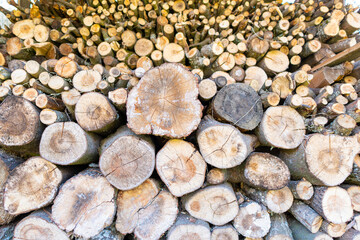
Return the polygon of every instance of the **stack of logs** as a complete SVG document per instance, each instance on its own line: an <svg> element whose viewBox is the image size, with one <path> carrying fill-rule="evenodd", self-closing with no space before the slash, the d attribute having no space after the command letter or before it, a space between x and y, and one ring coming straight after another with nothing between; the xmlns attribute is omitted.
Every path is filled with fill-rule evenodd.
<svg viewBox="0 0 360 240"><path fill-rule="evenodd" d="M360 27L360 15L357 9L338 0L297 0L292 4L274 0L179 0L173 1L151 0L138 1L124 0L37 0L29 9L21 7L13 0L8 0L17 10L9 11L0 7L13 24L0 32L0 239L31 240L101 239L110 240L132 239L151 240L162 239L231 240L246 239L287 240L360 239L360 125L360 36L356 32Z"/></svg>

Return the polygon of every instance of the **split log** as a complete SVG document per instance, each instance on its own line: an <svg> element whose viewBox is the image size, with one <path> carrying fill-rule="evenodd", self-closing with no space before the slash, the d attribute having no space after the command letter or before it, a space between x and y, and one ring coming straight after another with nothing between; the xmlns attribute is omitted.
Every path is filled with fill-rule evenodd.
<svg viewBox="0 0 360 240"><path fill-rule="evenodd" d="M289 210L293 203L293 196L289 188L287 187L277 190L258 190L253 188L247 187L244 188L246 194L252 199L264 205L270 210L275 213L283 213Z"/></svg>
<svg viewBox="0 0 360 240"><path fill-rule="evenodd" d="M320 231L313 233L311 232L307 229L300 223L296 220L291 218L288 218L288 222L290 229L291 229L294 240L334 240L328 235Z"/></svg>
<svg viewBox="0 0 360 240"><path fill-rule="evenodd" d="M211 235L211 239L214 240L239 240L239 235L236 230L232 225L228 224L229 225L219 226L215 226L212 230Z"/></svg>
<svg viewBox="0 0 360 240"><path fill-rule="evenodd" d="M70 240L69 236L54 223L52 219L51 214L46 210L39 210L22 219L16 226L14 230L14 240L35 239L61 240Z"/></svg>
<svg viewBox="0 0 360 240"><path fill-rule="evenodd" d="M110 132L117 128L120 124L120 120L115 108L105 96L99 93L91 92L90 93L86 93L81 96L76 104L75 111L75 116L78 123L84 130L96 133L105 134Z"/></svg>
<svg viewBox="0 0 360 240"><path fill-rule="evenodd" d="M139 83L129 93L127 104L127 113L128 125L136 134L150 134L175 138L181 138L186 136L196 129L201 120L202 112L202 107L200 102L197 98L198 93L198 89L195 77L181 65L175 64L164 64L159 67L154 68L146 72ZM156 93L161 93L160 97Z"/></svg>
<svg viewBox="0 0 360 240"><path fill-rule="evenodd" d="M155 166L155 147L150 137L143 135L137 135L125 126L122 126L114 133L102 141L100 151L99 167L108 181L118 189L123 190L128 190L138 186L151 176Z"/></svg>
<svg viewBox="0 0 360 240"><path fill-rule="evenodd" d="M317 212L325 219L330 222L337 224L345 223L350 220L353 216L353 211L351 203L351 199L346 190L339 187L315 187L314 197L311 199L310 206Z"/></svg>
<svg viewBox="0 0 360 240"><path fill-rule="evenodd" d="M295 200L289 211L294 217L296 219L309 231L312 233L314 233L318 232L322 224L323 220L323 218L314 210L306 204L301 201L297 200Z"/></svg>
<svg viewBox="0 0 360 240"><path fill-rule="evenodd" d="M261 100L259 96L254 89L246 84L240 83L235 83L226 86L221 89L216 95L213 99L209 113L219 120L232 123L237 127L245 131L252 130L257 127L261 120L263 115L263 112Z"/></svg>
<svg viewBox="0 0 360 240"><path fill-rule="evenodd" d="M279 106L275 107L270 107L266 110L259 126L256 131L259 140L263 145L281 148L284 149L292 149L298 147L304 139L306 129L305 128L304 120L298 112L292 108L287 106Z"/></svg>
<svg viewBox="0 0 360 240"><path fill-rule="evenodd" d="M284 162L279 158L273 155L266 153L255 152L250 155L243 164L239 167L239 176L242 182L256 188L268 189L269 190L282 189L287 185L290 180L290 172L288 168Z"/></svg>
<svg viewBox="0 0 360 240"><path fill-rule="evenodd" d="M41 156L47 160L55 164L62 165L85 164L97 160L99 143L100 141L99 137L94 134L85 132L79 125L73 122L65 122L63 123L55 123L47 127L44 131L41 138L39 149Z"/></svg>
<svg viewBox="0 0 360 240"><path fill-rule="evenodd" d="M183 197L182 200L184 207L187 211L191 215L196 218L203 220L215 225L223 225L233 220L238 212L238 207L235 194L233 189L230 184L223 184L217 185L209 186L190 194Z"/></svg>
<svg viewBox="0 0 360 240"><path fill-rule="evenodd" d="M290 229L286 218L284 214L275 214L271 216L271 227L266 237L266 240L293 240L292 233Z"/></svg>
<svg viewBox="0 0 360 240"><path fill-rule="evenodd" d="M54 201L52 208L52 219L59 227L67 232L72 232L78 236L89 238L95 236L112 223L116 211L115 198L115 190L103 176L99 170L95 169L88 169L81 172L64 183Z"/></svg>
<svg viewBox="0 0 360 240"><path fill-rule="evenodd" d="M101 75L98 71L92 70L83 70L75 74L72 80L73 85L78 91L83 92L90 92L95 90L97 86L97 85L102 79Z"/></svg>
<svg viewBox="0 0 360 240"><path fill-rule="evenodd" d="M23 98L14 96L8 96L2 103L0 106L0 145L11 150L27 155L36 154L38 151L37 145L38 146L43 128L44 128L40 121L39 114L39 110L31 103Z"/></svg>
<svg viewBox="0 0 360 240"><path fill-rule="evenodd" d="M11 172L4 189L4 209L13 215L17 215L39 209L50 204L55 197L56 194L63 177L61 171L53 164L40 157L33 157L18 166Z"/></svg>
<svg viewBox="0 0 360 240"><path fill-rule="evenodd" d="M218 168L229 168L234 167L242 163L253 150L256 146L257 140L255 136L251 135L242 134L238 129L231 125L218 122L209 116L205 116L198 128L197 133L197 140L200 151L206 162Z"/></svg>
<svg viewBox="0 0 360 240"><path fill-rule="evenodd" d="M312 197L314 192L313 187L311 183L305 179L300 179L302 180L294 181L290 181L288 185L289 189L292 191L294 198L302 200L310 200Z"/></svg>
<svg viewBox="0 0 360 240"><path fill-rule="evenodd" d="M210 227L208 223L204 221L200 220L184 214L180 214L177 219L175 223L169 230L167 234L167 239L170 240L194 239L201 240L205 240L210 239L210 235L212 236L210 232Z"/></svg>
<svg viewBox="0 0 360 240"><path fill-rule="evenodd" d="M327 221L323 221L321 228L322 230L330 236L334 238L337 238L342 236L347 230L347 224L345 223L337 224L331 223Z"/></svg>
<svg viewBox="0 0 360 240"><path fill-rule="evenodd" d="M242 235L249 238L261 238L265 236L269 231L271 226L271 222L269 214L266 209L266 208L256 202L252 201L247 201L247 202L240 204L238 212L233 222L233 224L237 231Z"/></svg>
<svg viewBox="0 0 360 240"><path fill-rule="evenodd" d="M168 141L160 151L156 154L156 169L158 174L169 190L174 196L179 197L199 189L203 185L205 177L206 167L206 163L198 151L194 147L193 145L185 141L173 139Z"/></svg>
<svg viewBox="0 0 360 240"><path fill-rule="evenodd" d="M286 163L290 170L292 178L295 180L304 178L315 185L335 186L341 184L350 174L352 170L353 161L358 151L359 146L355 137L344 137L337 135L331 135L313 134L308 136L298 148L293 150L282 150L279 157ZM353 146L351 147L344 147L346 146Z"/></svg>

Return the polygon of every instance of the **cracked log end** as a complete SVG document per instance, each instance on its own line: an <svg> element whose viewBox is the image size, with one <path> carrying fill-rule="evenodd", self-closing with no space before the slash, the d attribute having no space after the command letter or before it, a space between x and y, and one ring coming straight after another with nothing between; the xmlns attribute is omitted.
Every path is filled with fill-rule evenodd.
<svg viewBox="0 0 360 240"><path fill-rule="evenodd" d="M54 221L59 227L67 232L72 232L76 235L85 238L90 238L100 233L103 229L111 224L116 211L115 200L115 190L101 173L98 169L87 169L65 182L54 201L54 205L52 207L52 216Z"/></svg>
<svg viewBox="0 0 360 240"><path fill-rule="evenodd" d="M173 138L182 138L187 136L196 129L201 120L202 112L202 106L198 98L198 86L195 76L181 65L177 64L167 63L146 72L138 84L133 88L129 94L127 104L127 111L128 125L136 134L151 134L161 136L167 136Z"/></svg>

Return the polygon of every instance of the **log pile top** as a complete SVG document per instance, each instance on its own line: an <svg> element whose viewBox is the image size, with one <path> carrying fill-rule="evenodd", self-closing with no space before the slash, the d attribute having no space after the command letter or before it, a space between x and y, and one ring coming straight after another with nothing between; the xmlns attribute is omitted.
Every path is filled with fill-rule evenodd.
<svg viewBox="0 0 360 240"><path fill-rule="evenodd" d="M0 32L0 239L93 240L112 240L135 239L147 240L168 239L224 240L253 239L279 240L330 239L350 240L360 239L360 67L360 11L342 0L296 0L293 4L274 0L143 0L37 0L27 8L13 0L7 0L16 10L9 11L0 7L11 23Z"/></svg>

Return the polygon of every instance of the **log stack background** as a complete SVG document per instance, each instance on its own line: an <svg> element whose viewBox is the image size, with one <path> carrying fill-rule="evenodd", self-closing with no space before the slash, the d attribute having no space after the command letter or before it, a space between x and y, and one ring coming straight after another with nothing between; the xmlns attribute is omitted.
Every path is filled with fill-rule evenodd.
<svg viewBox="0 0 360 240"><path fill-rule="evenodd" d="M267 239L360 239L360 127L360 34L360 10L337 0L297 0L293 4L259 0L221 1L203 0L150 1L108 0L69 1L63 0L37 1L28 8L8 0L17 10L9 11L0 7L13 24L8 28L0 30L0 239L7 239L172 239Z"/></svg>

